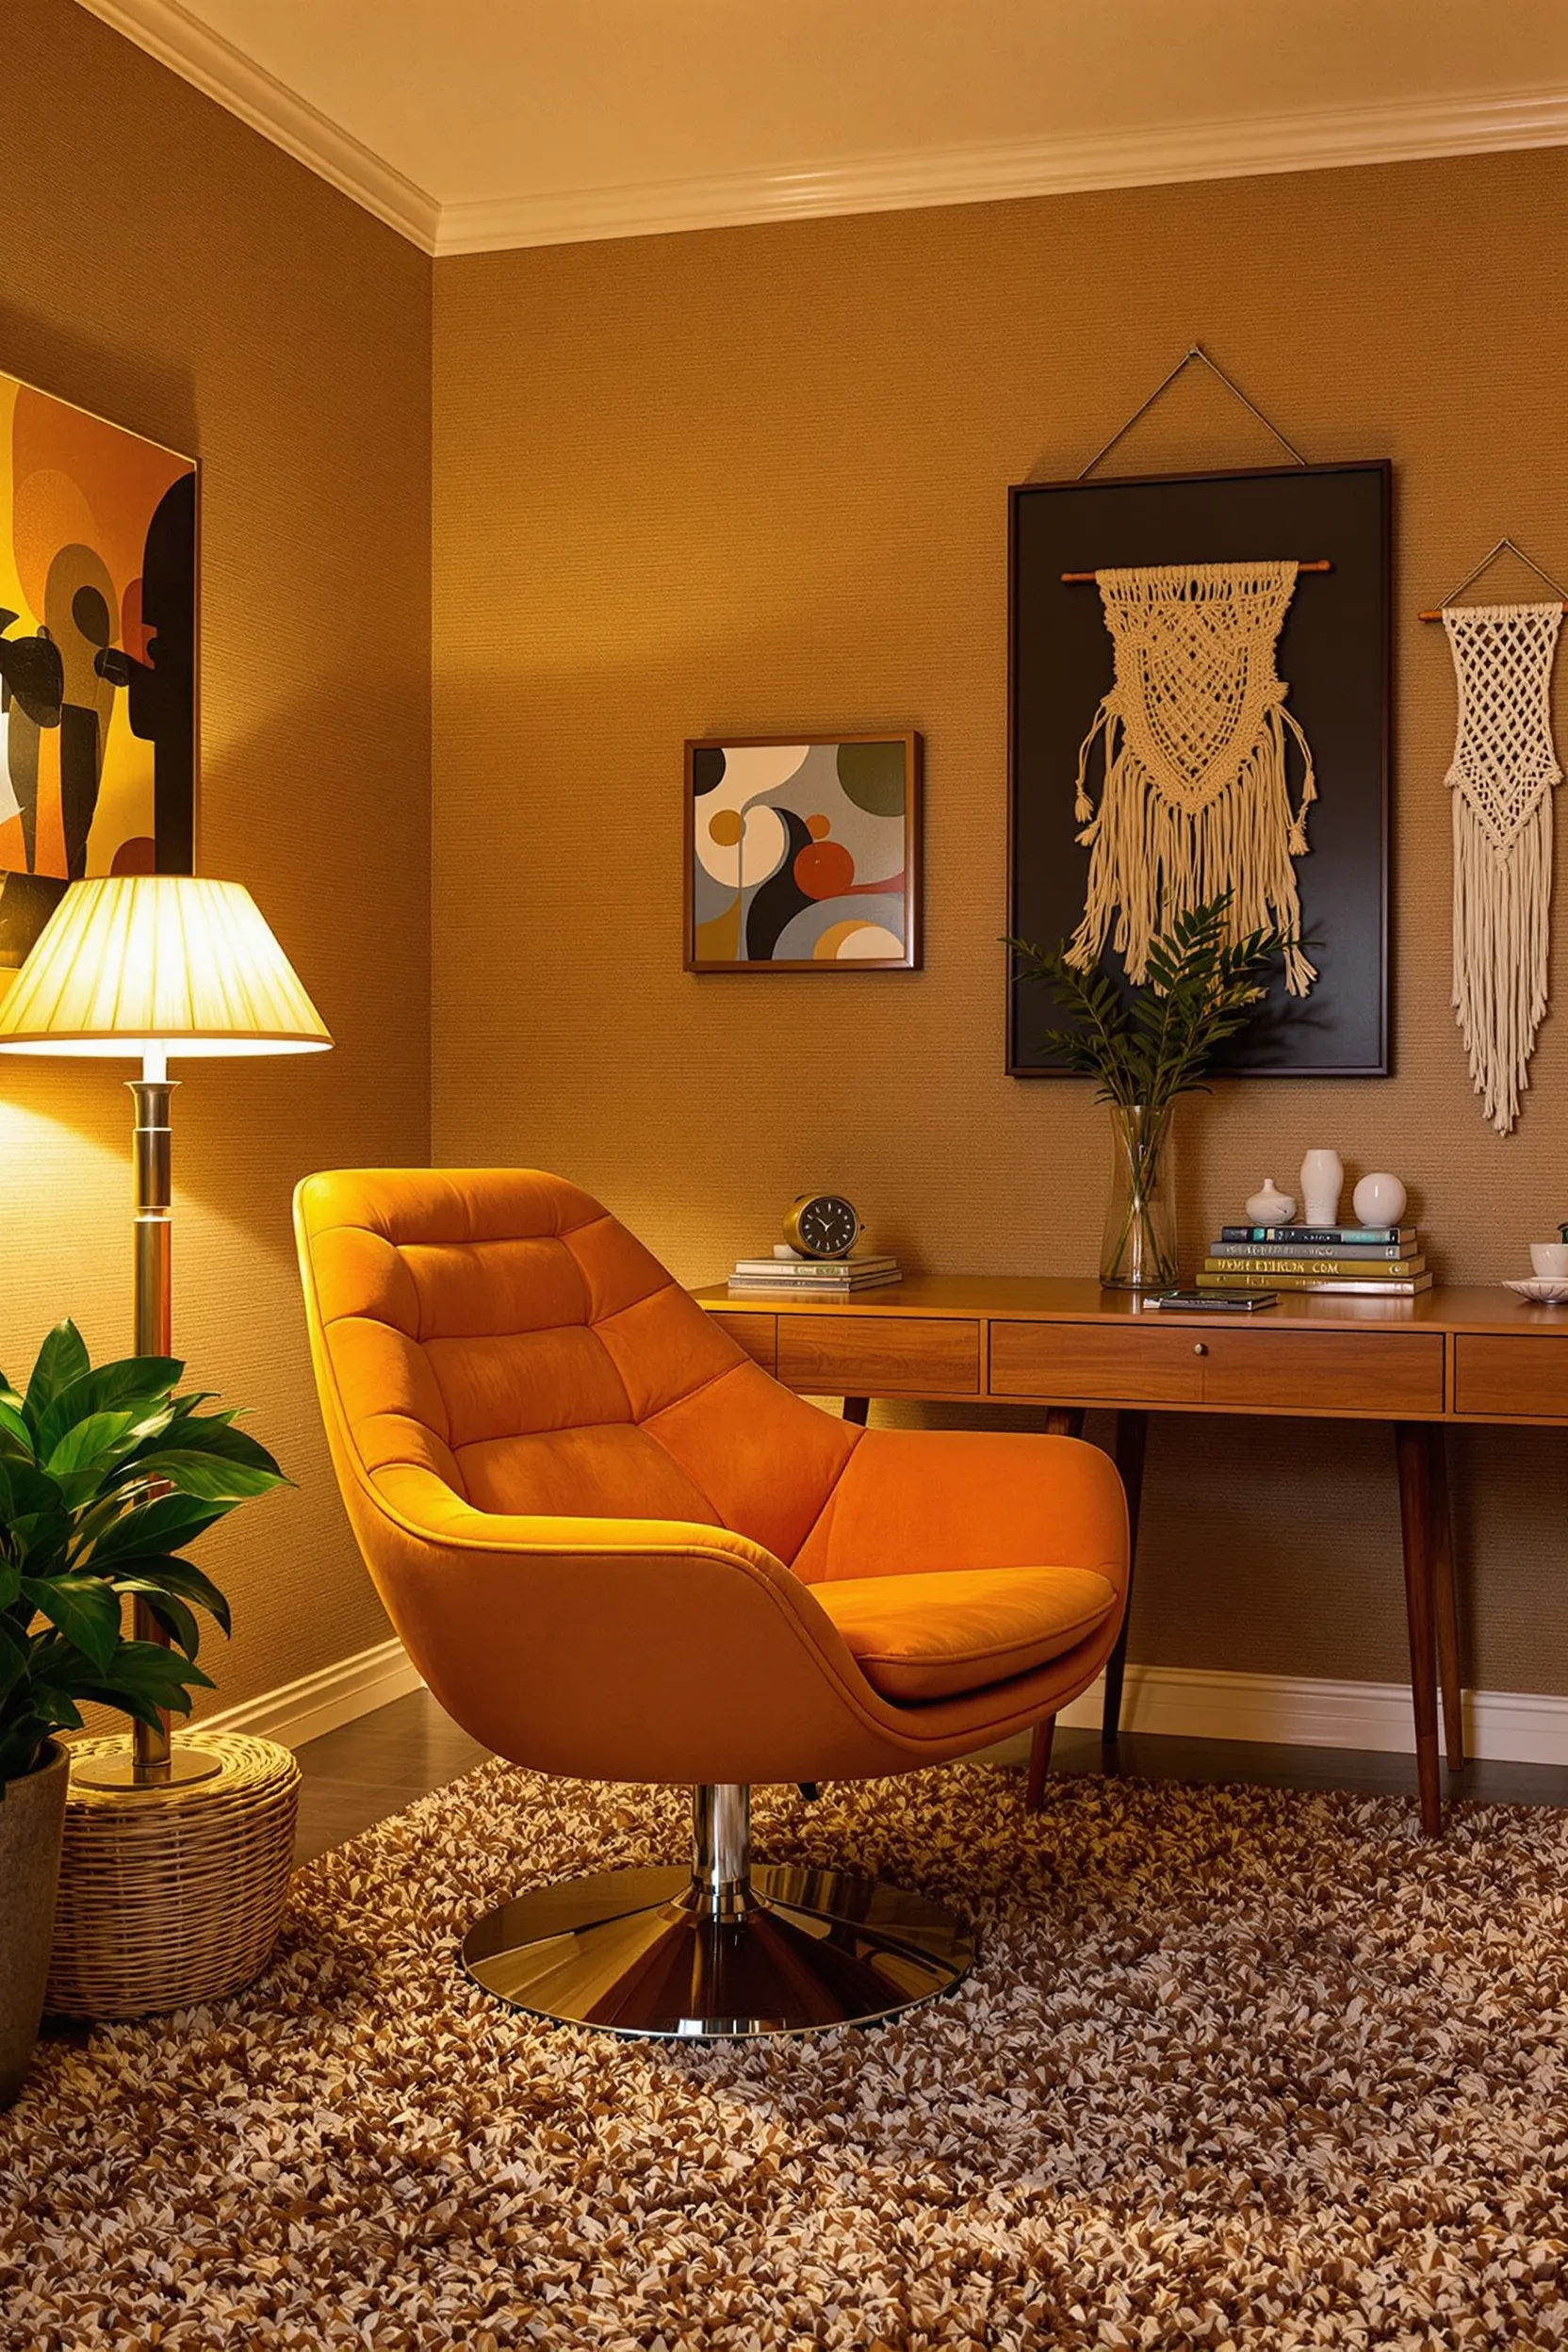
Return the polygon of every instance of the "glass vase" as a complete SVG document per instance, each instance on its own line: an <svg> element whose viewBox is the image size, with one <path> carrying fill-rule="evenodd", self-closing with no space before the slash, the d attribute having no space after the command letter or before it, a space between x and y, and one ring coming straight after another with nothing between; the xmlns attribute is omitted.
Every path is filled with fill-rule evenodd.
<svg viewBox="0 0 1568 2352"><path fill-rule="evenodd" d="M1135 1289L1173 1287L1177 1281L1174 1147L1171 1105L1152 1114L1145 1106L1110 1104L1112 1159L1110 1190L1101 1251L1100 1279L1103 1286Z"/></svg>

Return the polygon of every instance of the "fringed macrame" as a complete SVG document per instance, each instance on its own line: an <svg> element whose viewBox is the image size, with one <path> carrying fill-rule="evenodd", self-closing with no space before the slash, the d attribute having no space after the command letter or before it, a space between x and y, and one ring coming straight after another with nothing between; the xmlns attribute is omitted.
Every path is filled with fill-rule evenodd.
<svg viewBox="0 0 1568 2352"><path fill-rule="evenodd" d="M1276 925L1291 938L1284 958L1286 986L1305 996L1317 973L1298 944L1299 902L1294 859L1306 851L1305 813L1316 794L1310 747L1284 704L1287 689L1277 674L1275 646L1298 578L1294 561L1099 570L1097 578L1115 652L1115 678L1081 749L1075 810L1091 854L1085 912L1068 952L1070 963L1087 969L1111 937L1134 983L1145 981L1150 946L1181 913L1228 891L1232 937ZM1103 776L1098 811L1086 787L1095 743L1102 745ZM1304 775L1294 808L1287 768L1287 743L1298 745Z"/></svg>
<svg viewBox="0 0 1568 2352"><path fill-rule="evenodd" d="M1546 1004L1553 845L1552 789L1561 779L1551 731L1550 678L1562 618L1560 603L1446 608L1442 612L1458 678L1457 743L1446 780L1452 791L1454 860L1453 1004L1485 1115L1500 1135L1512 1130L1527 1078L1527 1066Z"/></svg>

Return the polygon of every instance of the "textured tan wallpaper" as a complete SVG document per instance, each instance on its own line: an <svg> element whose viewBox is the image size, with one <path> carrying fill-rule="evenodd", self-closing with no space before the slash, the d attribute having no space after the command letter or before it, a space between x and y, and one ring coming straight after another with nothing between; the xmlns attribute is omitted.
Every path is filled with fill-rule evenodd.
<svg viewBox="0 0 1568 2352"><path fill-rule="evenodd" d="M1547 1022L1521 1129L1500 1142L1474 1105L1447 1005L1451 683L1443 632L1414 621L1505 531L1568 573L1560 411L1568 360L1568 155L1559 151L876 216L444 260L436 267L434 1150L448 1161L531 1161L562 1169L604 1197L691 1281L773 1239L784 1202L808 1183L847 1189L879 1244L929 1269L1070 1272L1092 1266L1102 1202L1102 1120L1082 1085L1012 1083L1002 1074L1005 823L1005 487L1076 471L1192 339L1200 339L1315 460L1391 455L1397 464L1396 1077L1387 1082L1230 1085L1187 1120L1188 1246L1271 1170L1284 1177L1314 1143L1405 1174L1443 1273L1490 1280L1568 1214L1568 1020ZM1169 1662L1390 1679L1403 1672L1402 1611L1390 1440L1374 1429L1164 1423L1155 1429L1135 1656ZM926 970L917 975L695 979L681 972L680 802L684 736L914 725L927 737ZM1545 1434L1462 1436L1460 1517L1480 1684L1568 1692L1568 1446ZM1121 452L1127 471L1274 460L1260 430L1193 375ZM1558 982L1568 987L1568 892L1559 889Z"/></svg>
<svg viewBox="0 0 1568 2352"><path fill-rule="evenodd" d="M347 1160L428 1158L429 263L405 243L69 0L8 0L0 91L0 367L202 459L202 868L250 886L336 1037L331 1055L176 1066L176 1342L199 1383L243 1400L300 1488L245 1511L203 1554L232 1592L237 1624L232 1648L214 1638L219 1706L272 1688L384 1637L386 1629L338 1508L311 1388L288 1223L289 1191L301 1172ZM122 1066L0 1060L0 1168L4 1173L0 1363L14 1379L49 1322L71 1310L98 1353L129 1348L129 1107Z"/></svg>

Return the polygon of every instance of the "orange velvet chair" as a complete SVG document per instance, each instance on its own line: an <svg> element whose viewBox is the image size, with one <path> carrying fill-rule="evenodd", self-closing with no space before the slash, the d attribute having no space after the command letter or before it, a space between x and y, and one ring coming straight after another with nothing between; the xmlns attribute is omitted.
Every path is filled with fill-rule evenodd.
<svg viewBox="0 0 1568 2352"><path fill-rule="evenodd" d="M615 1872L519 1897L470 1931L464 1958L478 1980L522 2008L631 2033L710 2034L792 2031L887 2014L955 1983L972 1954L966 1928L922 1898L830 1873L749 1867L749 1785L891 1774L956 1758L1051 1716L1095 1677L1118 1635L1127 1579L1126 1510L1114 1467L1097 1448L1049 1436L862 1430L800 1399L762 1372L605 1209L563 1179L536 1172L416 1169L318 1174L299 1186L294 1212L315 1368L333 1457L356 1539L395 1626L437 1699L474 1737L518 1765L588 1779L694 1784L694 1870Z"/></svg>

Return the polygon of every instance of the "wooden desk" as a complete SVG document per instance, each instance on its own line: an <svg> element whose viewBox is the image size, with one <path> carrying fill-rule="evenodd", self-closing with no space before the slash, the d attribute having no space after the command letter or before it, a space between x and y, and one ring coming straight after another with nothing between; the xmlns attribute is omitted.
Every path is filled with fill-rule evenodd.
<svg viewBox="0 0 1568 2352"><path fill-rule="evenodd" d="M1462 1688L1445 1433L1450 1424L1568 1427L1568 1312L1535 1306L1497 1288L1436 1288L1412 1300L1289 1295L1250 1318L1172 1314L1083 1279L916 1276L852 1298L734 1298L720 1284L695 1296L765 1369L799 1392L842 1396L846 1416L864 1421L871 1396L1042 1406L1054 1432L1077 1435L1089 1407L1117 1411L1116 1459L1127 1489L1135 1548L1149 1412L1237 1413L1389 1422L1399 1489L1419 1793L1424 1828L1442 1828L1439 1694L1447 1763L1463 1765ZM1105 1672L1104 1738L1116 1739L1128 1640L1126 1624Z"/></svg>

